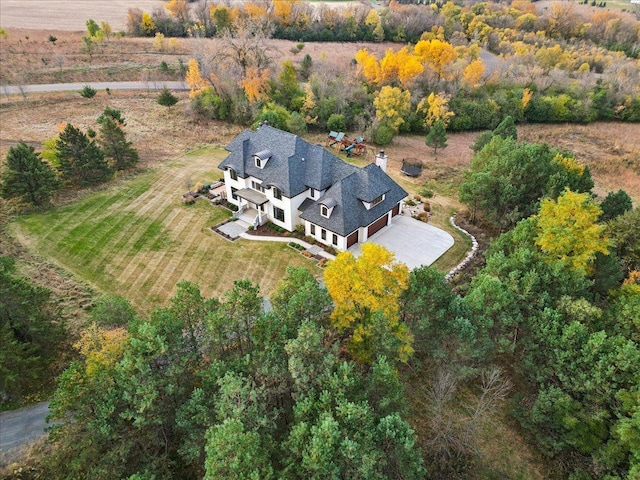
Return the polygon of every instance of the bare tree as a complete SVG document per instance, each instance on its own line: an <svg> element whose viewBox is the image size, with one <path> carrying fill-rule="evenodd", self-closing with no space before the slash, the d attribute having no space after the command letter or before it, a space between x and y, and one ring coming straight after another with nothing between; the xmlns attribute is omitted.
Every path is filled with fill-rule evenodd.
<svg viewBox="0 0 640 480"><path fill-rule="evenodd" d="M237 22L235 30L227 29L220 35L220 47L212 59L212 64L222 64L230 66L239 71L239 78L245 77L248 69L253 68L261 69L268 67L271 63L270 53L273 49L268 42L274 28L272 23L267 18L259 19L244 17Z"/></svg>

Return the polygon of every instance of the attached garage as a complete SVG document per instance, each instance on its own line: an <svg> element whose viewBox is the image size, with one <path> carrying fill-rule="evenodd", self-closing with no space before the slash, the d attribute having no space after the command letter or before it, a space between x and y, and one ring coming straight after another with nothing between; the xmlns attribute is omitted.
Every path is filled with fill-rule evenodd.
<svg viewBox="0 0 640 480"><path fill-rule="evenodd" d="M395 205L392 210L392 217L394 217L399 214L400 210L400 203L399 203Z"/></svg>
<svg viewBox="0 0 640 480"><path fill-rule="evenodd" d="M386 226L387 226L388 222L388 216L386 213L385 215L381 217L377 220L370 224L367 229L367 238L369 238L376 233Z"/></svg>
<svg viewBox="0 0 640 480"><path fill-rule="evenodd" d="M358 239L358 230L357 230L353 232L347 237L347 248L348 248L357 243Z"/></svg>

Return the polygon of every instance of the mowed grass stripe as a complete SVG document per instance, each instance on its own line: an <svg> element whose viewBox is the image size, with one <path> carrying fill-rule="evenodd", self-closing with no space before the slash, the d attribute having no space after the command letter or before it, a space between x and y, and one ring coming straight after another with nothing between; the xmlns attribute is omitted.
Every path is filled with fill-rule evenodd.
<svg viewBox="0 0 640 480"><path fill-rule="evenodd" d="M122 232L122 236L116 245L114 249L118 254L113 260L113 270L119 272L119 278L122 283L126 283L132 278L140 274L140 269L138 266L139 261L131 249L124 248L133 237L137 238L137 234L143 225L139 218L137 224L127 232ZM171 229L170 223L179 216L179 211L170 205L165 205L165 208L159 211L158 215L166 218L165 223L166 227L168 219L168 225L167 235L170 235ZM169 248L176 248L173 245Z"/></svg>
<svg viewBox="0 0 640 480"><path fill-rule="evenodd" d="M10 226L19 230L21 238L71 271L104 292L126 296L142 313L165 303L175 292L175 284L181 280L197 281L206 297L220 296L232 287L235 279L248 278L259 285L263 295L269 294L289 264L314 268L312 263L284 245L245 241L230 242L213 233L207 228L230 216L227 211L200 201L191 206L184 205L179 197L186 190L183 179L190 177L195 184L214 178L214 163L222 159L224 152L210 149L177 161L167 168L144 172L132 178L118 180L110 187L44 214L21 217Z"/></svg>
<svg viewBox="0 0 640 480"><path fill-rule="evenodd" d="M153 256L157 259L149 263L145 269L135 281L140 285L143 291L148 292L155 283L168 262L170 257L174 256L178 258L180 263L184 265L184 256L193 249L193 245L197 240L195 235L186 235L185 233L193 219L188 215L177 216L177 226L170 225L171 230L176 237L182 239L181 245L179 251L175 252L169 252L165 251L161 252L162 255L159 259L157 254ZM148 281L152 278L152 282ZM129 278L130 282L133 279Z"/></svg>
<svg viewBox="0 0 640 480"><path fill-rule="evenodd" d="M182 280L187 280L199 283L202 279L198 273L204 263L207 253L207 247L210 240L203 236L199 236L197 245L192 244L191 249L192 254L185 267L179 269L177 268L185 263L185 255L181 256L179 260L176 258L171 259L166 265L162 272L157 276L154 284L150 289L150 295L163 296L171 293L175 289L175 285Z"/></svg>

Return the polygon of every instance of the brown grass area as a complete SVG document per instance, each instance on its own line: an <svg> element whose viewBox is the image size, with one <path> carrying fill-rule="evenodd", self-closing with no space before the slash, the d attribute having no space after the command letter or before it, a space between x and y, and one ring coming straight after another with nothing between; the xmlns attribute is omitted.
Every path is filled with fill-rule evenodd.
<svg viewBox="0 0 640 480"><path fill-rule="evenodd" d="M565 149L575 153L576 158L590 168L595 184L595 193L602 198L610 191L625 190L632 198L636 207L640 202L640 124L612 122L586 125L534 125L532 124L518 127L519 140L546 143L553 147Z"/></svg>
<svg viewBox="0 0 640 480"><path fill-rule="evenodd" d="M162 8L165 2L160 0L38 0L2 0L2 14L0 18L0 26L5 29L10 28L52 29L67 31L82 31L86 29L86 21L92 19L99 23L106 20L115 32L126 29L127 13L129 8L139 8L146 12L150 12L157 8Z"/></svg>

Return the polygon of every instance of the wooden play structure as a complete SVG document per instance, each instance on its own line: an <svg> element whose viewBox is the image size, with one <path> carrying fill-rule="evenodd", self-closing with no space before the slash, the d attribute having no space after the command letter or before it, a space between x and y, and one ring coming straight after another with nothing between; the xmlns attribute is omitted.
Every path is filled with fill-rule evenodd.
<svg viewBox="0 0 640 480"><path fill-rule="evenodd" d="M339 132L331 131L327 137L326 146L335 147L338 151L342 151L346 152L347 157L365 155L367 151L367 146L363 137L357 137L352 140L347 137L344 132Z"/></svg>

